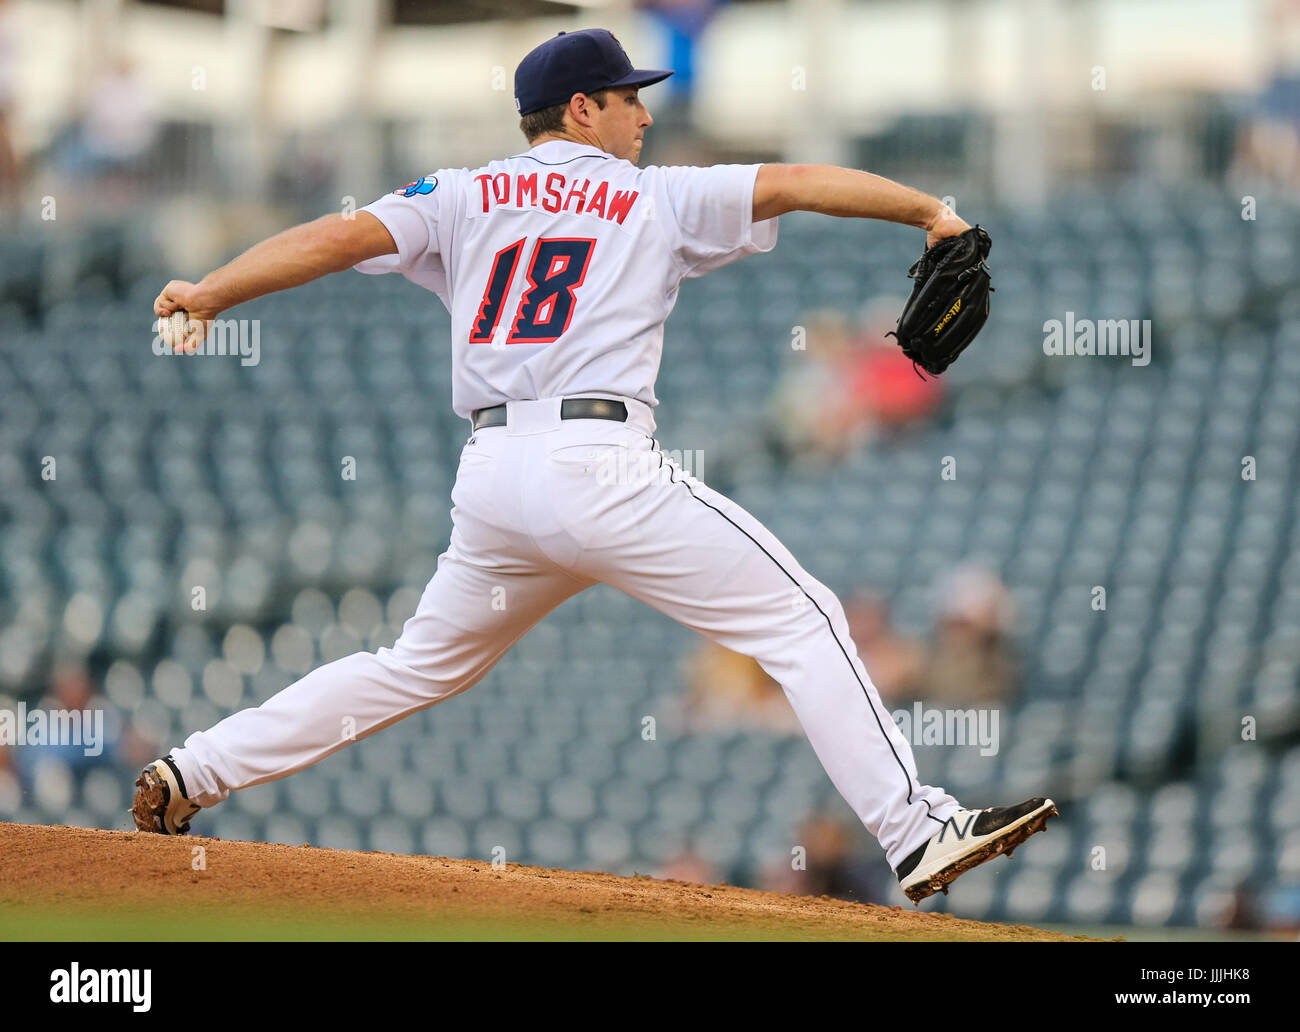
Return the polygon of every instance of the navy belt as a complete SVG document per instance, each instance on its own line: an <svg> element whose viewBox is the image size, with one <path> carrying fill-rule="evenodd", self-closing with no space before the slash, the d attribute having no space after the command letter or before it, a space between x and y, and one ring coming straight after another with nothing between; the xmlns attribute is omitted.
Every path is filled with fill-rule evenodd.
<svg viewBox="0 0 1300 1032"><path fill-rule="evenodd" d="M604 419L625 422L629 416L624 402L597 398L569 398L562 401L560 414L562 419L580 419L587 418ZM474 431L485 428L507 425L507 406L502 404L473 412L472 423Z"/></svg>

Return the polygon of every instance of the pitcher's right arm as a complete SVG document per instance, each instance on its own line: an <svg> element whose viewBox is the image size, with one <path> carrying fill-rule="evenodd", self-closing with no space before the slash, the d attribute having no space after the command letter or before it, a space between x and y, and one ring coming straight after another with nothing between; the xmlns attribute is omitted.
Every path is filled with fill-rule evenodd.
<svg viewBox="0 0 1300 1032"><path fill-rule="evenodd" d="M206 332L207 324L226 309L268 293L295 287L377 256L397 253L397 246L385 225L372 214L362 211L349 218L339 214L328 215L284 231L256 245L196 283L170 280L154 302L155 315L165 318L182 309L197 326L175 349L194 350L202 340L197 335L199 325Z"/></svg>

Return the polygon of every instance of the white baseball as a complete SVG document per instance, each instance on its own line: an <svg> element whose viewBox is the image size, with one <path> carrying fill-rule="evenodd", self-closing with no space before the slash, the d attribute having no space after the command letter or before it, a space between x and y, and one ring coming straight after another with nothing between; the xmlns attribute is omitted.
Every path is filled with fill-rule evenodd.
<svg viewBox="0 0 1300 1032"><path fill-rule="evenodd" d="M157 331L163 343L169 350L174 351L184 342L189 321L188 313L184 310L178 310L169 317L159 319L157 325Z"/></svg>

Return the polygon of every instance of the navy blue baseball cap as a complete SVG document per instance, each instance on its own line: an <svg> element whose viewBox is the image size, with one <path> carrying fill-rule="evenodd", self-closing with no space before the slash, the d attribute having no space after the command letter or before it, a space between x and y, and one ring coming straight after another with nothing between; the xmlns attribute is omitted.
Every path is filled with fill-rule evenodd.
<svg viewBox="0 0 1300 1032"><path fill-rule="evenodd" d="M515 102L520 115L526 115L547 107L567 103L574 93L591 93L610 87L639 87L656 83L672 75L674 71L636 69L616 37L606 29L586 29L572 32L562 32L538 46L522 59L515 72Z"/></svg>

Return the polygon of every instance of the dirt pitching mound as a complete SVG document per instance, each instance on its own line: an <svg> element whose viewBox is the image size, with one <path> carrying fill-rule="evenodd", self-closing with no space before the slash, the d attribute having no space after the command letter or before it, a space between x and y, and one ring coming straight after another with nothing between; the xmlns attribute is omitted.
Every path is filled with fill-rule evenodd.
<svg viewBox="0 0 1300 1032"><path fill-rule="evenodd" d="M779 894L741 888L511 865L498 869L485 862L110 831L0 824L0 939L758 939L1079 941L1084 939L1022 926L986 924L912 909Z"/></svg>

